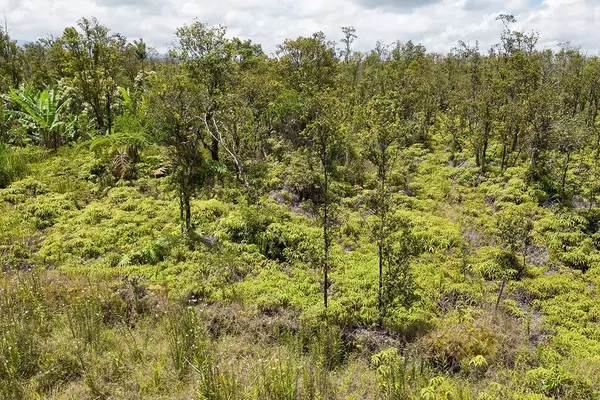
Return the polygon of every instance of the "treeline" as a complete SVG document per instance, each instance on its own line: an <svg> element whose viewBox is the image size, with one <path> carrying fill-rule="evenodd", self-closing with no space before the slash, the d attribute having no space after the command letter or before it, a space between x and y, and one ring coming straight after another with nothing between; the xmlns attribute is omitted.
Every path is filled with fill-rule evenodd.
<svg viewBox="0 0 600 400"><path fill-rule="evenodd" d="M166 57L160 57L141 40L131 42L92 19L81 19L76 27L66 28L62 35L19 46L4 32L0 32L0 90L4 95L0 107L0 140L8 146L38 145L56 151L60 146L89 141L92 149L107 160L105 169L117 179L135 179L142 150L156 144L166 151L166 161L154 174L170 176L178 194L183 235L192 235L194 225L189 201L199 189L224 184L238 186L250 199L281 188L269 186L266 171L276 161L288 167L285 187L297 200L311 204L323 227L324 302L327 306L329 258L328 250L335 234L338 199L358 186L373 189L371 208L379 220L376 230L380 261L379 300L380 319L384 317L385 305L396 301L411 302L407 259L419 250L399 221L393 219L392 193L405 189L402 179L393 172L400 149L411 146L446 149L449 163L458 167L473 164L480 171L474 184L514 167L527 167L530 183L540 189L539 202L571 206L595 206L600 189L600 137L597 124L600 94L600 59L567 44L558 51L537 48L538 33L513 30L514 16L502 15L497 18L504 28L498 44L487 50L461 42L447 54L429 54L423 46L410 42L378 45L367 53L352 51L356 33L352 27L343 27L339 44L328 40L322 33L286 40L277 47L276 55L270 58L256 43L226 36L226 28L195 22L177 29L175 43Z"/></svg>

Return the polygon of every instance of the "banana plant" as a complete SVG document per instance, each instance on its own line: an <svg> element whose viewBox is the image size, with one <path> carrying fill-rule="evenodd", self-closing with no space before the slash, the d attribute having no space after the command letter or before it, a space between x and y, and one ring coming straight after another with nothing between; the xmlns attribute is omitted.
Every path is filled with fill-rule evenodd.
<svg viewBox="0 0 600 400"><path fill-rule="evenodd" d="M11 111L16 120L29 131L35 141L48 148L57 149L62 143L66 139L65 134L70 131L72 127L64 116L64 111L68 101L61 100L52 89L37 92L33 89L29 87L22 87L17 90L11 89L9 93L8 99L15 106L15 110Z"/></svg>

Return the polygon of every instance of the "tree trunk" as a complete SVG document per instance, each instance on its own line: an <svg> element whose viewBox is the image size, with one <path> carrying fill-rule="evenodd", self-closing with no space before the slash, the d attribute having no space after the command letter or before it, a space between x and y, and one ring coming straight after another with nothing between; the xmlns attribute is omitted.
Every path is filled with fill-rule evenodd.
<svg viewBox="0 0 600 400"><path fill-rule="evenodd" d="M378 303L379 319L378 324L381 328L383 320L383 244L380 239L379 248L379 276L378 299Z"/></svg>
<svg viewBox="0 0 600 400"><path fill-rule="evenodd" d="M566 178L570 161L571 153L569 152L568 151L561 179L561 203L564 203L565 199L565 192Z"/></svg>
<svg viewBox="0 0 600 400"><path fill-rule="evenodd" d="M385 232L386 216L387 212L386 207L386 180L387 176L386 172L387 166L387 149L384 143L380 143L380 166L379 170L380 180L380 187L379 206L380 228L378 241L379 259L379 277L378 296L379 326L381 327L383 320L384 307L383 294L383 264L384 250Z"/></svg>
<svg viewBox="0 0 600 400"><path fill-rule="evenodd" d="M181 234L184 235L185 233L185 225L183 221L184 221L184 207L183 192L180 188L179 197L179 215L181 226Z"/></svg>
<svg viewBox="0 0 600 400"><path fill-rule="evenodd" d="M211 145L209 149L209 150L211 154L211 159L216 162L220 161L219 160L219 141L214 137L212 137Z"/></svg>
<svg viewBox="0 0 600 400"><path fill-rule="evenodd" d="M111 99L111 95L109 90L107 90L106 93L106 112L107 130L106 134L111 134L112 128L112 117L111 104L112 100Z"/></svg>
<svg viewBox="0 0 600 400"><path fill-rule="evenodd" d="M211 159L216 162L220 161L219 160L219 142L217 136L217 134L211 131L212 114L209 111L206 115L206 129L210 130L208 132L211 137L211 145L207 146L209 151L211 154Z"/></svg>
<svg viewBox="0 0 600 400"><path fill-rule="evenodd" d="M539 150L536 144L534 144L532 150L531 160L530 167L530 176L532 180L537 180L538 175L537 172L539 154Z"/></svg>
<svg viewBox="0 0 600 400"><path fill-rule="evenodd" d="M324 177L325 183L324 206L323 228L324 240L324 266L323 264L324 272L324 307L328 309L328 291L329 283L328 274L329 270L328 257L329 250L328 227L329 222L328 217L328 175L326 166L324 165L325 176Z"/></svg>
<svg viewBox="0 0 600 400"><path fill-rule="evenodd" d="M490 122L486 122L484 128L484 135L482 149L480 162L481 164L481 174L485 174L486 170L486 161L487 153L489 142L489 137L491 129L491 124Z"/></svg>
<svg viewBox="0 0 600 400"><path fill-rule="evenodd" d="M507 282L507 278L504 278L501 284L498 295L496 303L494 312L496 313L499 307L499 304L501 300L501 298Z"/></svg>
<svg viewBox="0 0 600 400"><path fill-rule="evenodd" d="M191 209L190 205L191 191L189 179L188 175L184 169L179 172L180 175L179 186L180 184L179 209L180 207L179 214L182 225L182 234L184 235L189 233L191 229Z"/></svg>
<svg viewBox="0 0 600 400"><path fill-rule="evenodd" d="M191 230L191 214L190 199L190 195L189 190L185 195L184 199L185 215L185 221L186 233L190 234L189 233Z"/></svg>
<svg viewBox="0 0 600 400"><path fill-rule="evenodd" d="M321 131L321 160L324 176L323 199L323 224L324 246L323 273L324 271L324 307L328 309L328 299L329 277L328 278L329 268L328 258L329 250L329 234L328 230L329 226L329 217L328 213L329 199L329 171L327 151L326 147L327 143L326 133Z"/></svg>

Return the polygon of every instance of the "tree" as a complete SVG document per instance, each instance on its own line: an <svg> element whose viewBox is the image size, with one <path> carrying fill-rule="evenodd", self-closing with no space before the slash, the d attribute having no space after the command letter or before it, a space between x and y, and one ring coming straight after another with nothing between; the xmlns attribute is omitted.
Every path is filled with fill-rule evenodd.
<svg viewBox="0 0 600 400"><path fill-rule="evenodd" d="M123 58L123 73L126 78L127 84L134 85L139 77L152 68L152 60L156 53L155 49L149 47L143 39L139 39L127 44Z"/></svg>
<svg viewBox="0 0 600 400"><path fill-rule="evenodd" d="M584 116L582 115L577 117L566 117L562 118L553 125L551 134L552 138L551 148L557 153L556 161L560 160L559 177L560 186L559 193L561 203L565 204L566 198L567 175L571 164L573 154L583 149L587 139L590 135L590 130L585 123Z"/></svg>
<svg viewBox="0 0 600 400"><path fill-rule="evenodd" d="M149 90L145 99L147 107L148 129L157 142L168 148L174 173L173 177L178 193L182 234L191 234L192 220L190 201L195 190L203 184L208 173L208 165L202 150L201 127L198 123L197 114L198 105L197 100L198 92L189 75L183 72L179 66L173 66L165 65L149 78Z"/></svg>
<svg viewBox="0 0 600 400"><path fill-rule="evenodd" d="M293 146L302 148L307 145L303 131L316 120L320 107L317 97L328 89L333 90L338 63L336 56L334 44L326 40L324 33L318 32L309 37L300 37L295 40L287 40L282 44L278 46L277 52L278 58L275 72L281 77L282 90L274 104L273 110L282 124L278 133Z"/></svg>
<svg viewBox="0 0 600 400"><path fill-rule="evenodd" d="M277 52L279 59L281 70L280 72L285 78L289 87L297 91L302 94L313 95L333 86L338 61L335 55L335 48L333 43L326 40L325 36L322 32L318 32L309 37L300 37L295 40L285 40L283 44L278 46Z"/></svg>
<svg viewBox="0 0 600 400"><path fill-rule="evenodd" d="M532 132L530 142L530 158L529 175L531 180L538 181L547 175L546 166L544 158L551 143L551 135L554 123L559 116L559 90L553 76L553 67L547 58L543 64L542 73L539 85L537 89L532 95L528 102L527 113L528 120L531 125ZM552 55L546 54L545 58Z"/></svg>
<svg viewBox="0 0 600 400"><path fill-rule="evenodd" d="M384 266L390 259L391 244L389 238L391 231L390 221L391 205L388 177L392 170L398 153L402 144L406 142L406 127L396 102L384 95L380 95L373 98L366 107L365 128L365 156L377 169L377 178L378 182L375 211L379 221L376 230L379 264L378 303L379 321L380 325L383 319L385 306L384 299Z"/></svg>
<svg viewBox="0 0 600 400"><path fill-rule="evenodd" d="M238 180L248 186L244 162L242 158L245 142L241 140L243 128L250 121L243 100L237 96L236 89L242 84L243 78L247 72L258 65L265 57L260 46L235 38L230 40L225 37L227 30L224 26L210 26L195 20L193 24L178 28L176 32L179 41L169 55L182 62L192 81L199 89L199 104L197 117L203 132L202 140L204 147L210 151L213 162L221 162L221 148L233 163Z"/></svg>
<svg viewBox="0 0 600 400"><path fill-rule="evenodd" d="M176 34L178 41L174 49L169 52L171 56L182 62L192 81L201 88L203 106L201 110L201 117L207 138L204 142L205 147L210 151L213 161L219 161L220 134L216 130L218 123L214 121L215 115L221 108L222 99L229 89L235 65L232 61L234 57L234 48L231 42L225 37L227 30L225 26L210 26L196 20L192 25L185 25L177 29Z"/></svg>
<svg viewBox="0 0 600 400"><path fill-rule="evenodd" d="M344 34L344 38L340 41L346 46L343 51L344 57L344 63L348 64L351 53L351 48L354 41L357 37L355 28L351 26L345 26L340 28Z"/></svg>
<svg viewBox="0 0 600 400"><path fill-rule="evenodd" d="M0 91L3 92L9 88L14 88L20 85L22 78L22 52L15 41L11 39L8 33L0 26Z"/></svg>
<svg viewBox="0 0 600 400"><path fill-rule="evenodd" d="M49 56L50 48L52 41L49 39L41 39L32 43L26 43L23 47L24 77L26 84L39 90L43 90L49 87L55 87L56 81L52 75L53 64Z"/></svg>
<svg viewBox="0 0 600 400"><path fill-rule="evenodd" d="M114 120L114 109L118 96L118 88L123 68L123 61L127 46L126 38L119 34L111 34L108 28L99 24L95 18L89 19L83 18L78 21L77 28L72 27L66 28L62 36L58 40L59 44L63 47L71 85L76 88L86 105L91 108L98 129L103 133L110 133L112 129Z"/></svg>
<svg viewBox="0 0 600 400"><path fill-rule="evenodd" d="M507 282L509 278L521 279L526 267L526 251L531 243L533 226L534 210L529 203L518 205L510 203L506 203L503 208L494 214L491 231L495 238L498 246L502 249L496 260L499 268L497 274L502 280L495 307L497 309Z"/></svg>
<svg viewBox="0 0 600 400"><path fill-rule="evenodd" d="M496 76L495 83L495 89L498 93L498 113L496 125L499 138L502 146L500 163L501 171L505 171L509 166L514 166L524 155L524 151L527 144L530 122L527 116L527 107L539 82L541 71L539 56L534 50L539 38L536 32L529 33L513 31L508 26L516 21L512 15L502 15L496 18L504 23L504 29L501 36L501 44L496 46L497 54L495 61Z"/></svg>
<svg viewBox="0 0 600 400"><path fill-rule="evenodd" d="M413 227L409 220L401 216L391 214L388 219L389 234L387 245L383 254L383 263L385 267L383 278L383 291L382 300L383 306L380 316L381 321L390 314L390 311L400 308L410 308L418 298L417 291L417 285L414 278L412 263L414 259L421 251L421 244L412 231Z"/></svg>
<svg viewBox="0 0 600 400"><path fill-rule="evenodd" d="M331 191L331 182L335 169L335 163L340 147L341 138L340 109L335 105L336 98L329 93L325 93L316 98L315 120L305 129L304 134L311 146L313 155L318 161L320 168L320 190L312 200L320 211L324 250L322 259L323 279L323 307L328 308L329 281L330 261L329 253L332 239L332 230L334 218L333 213L333 195Z"/></svg>
<svg viewBox="0 0 600 400"><path fill-rule="evenodd" d="M487 165L487 154L493 131L494 114L497 107L495 96L492 86L493 78L493 71L490 66L490 62L480 55L478 45L472 48L461 42L459 52L459 58L465 71L466 78L462 89L463 97L461 101L462 105L462 117L465 121L469 139L474 151L476 164L480 169L481 174L485 174Z"/></svg>

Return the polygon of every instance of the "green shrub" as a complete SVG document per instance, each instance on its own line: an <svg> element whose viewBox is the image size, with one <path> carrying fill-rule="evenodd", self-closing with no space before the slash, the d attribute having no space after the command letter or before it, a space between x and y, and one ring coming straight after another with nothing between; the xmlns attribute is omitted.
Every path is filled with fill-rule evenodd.
<svg viewBox="0 0 600 400"><path fill-rule="evenodd" d="M10 187L0 192L0 199L8 202L14 204L24 203L25 201L34 197L48 193L49 189L47 185L33 178L29 177L13 183Z"/></svg>
<svg viewBox="0 0 600 400"><path fill-rule="evenodd" d="M427 358L432 365L437 368L446 371L457 372L464 368L474 357L481 356L488 360L494 360L499 349L500 339L495 332L484 326L460 326L460 325L433 332L422 340L422 346Z"/></svg>
<svg viewBox="0 0 600 400"><path fill-rule="evenodd" d="M61 217L69 215L69 212L76 209L75 204L63 195L57 194L50 194L45 196L38 196L35 202L30 202L24 206L25 215L32 219L37 229L45 229L54 225Z"/></svg>
<svg viewBox="0 0 600 400"><path fill-rule="evenodd" d="M527 372L525 379L527 386L535 392L556 398L583 399L588 399L595 398L597 392L595 392L591 382L585 378L575 377L570 375L557 365L550 368L540 368L533 370Z"/></svg>
<svg viewBox="0 0 600 400"><path fill-rule="evenodd" d="M291 222L287 223L274 223L268 226L262 237L263 254L270 259L281 262L302 263L312 266L316 265L321 258L323 253L323 245L321 237L321 230L317 228L307 227L294 223Z"/></svg>

